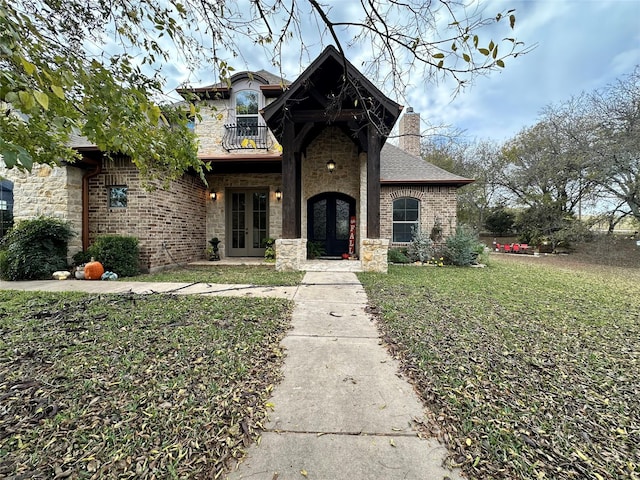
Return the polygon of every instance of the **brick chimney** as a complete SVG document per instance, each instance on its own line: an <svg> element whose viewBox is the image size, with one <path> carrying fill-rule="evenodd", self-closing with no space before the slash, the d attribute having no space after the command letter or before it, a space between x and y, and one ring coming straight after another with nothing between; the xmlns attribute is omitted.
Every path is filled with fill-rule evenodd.
<svg viewBox="0 0 640 480"><path fill-rule="evenodd" d="M399 132L400 136L399 141L399 147L403 150L412 155L419 157L421 152L420 143L420 114L414 112L412 107L408 107L400 120L399 127Z"/></svg>

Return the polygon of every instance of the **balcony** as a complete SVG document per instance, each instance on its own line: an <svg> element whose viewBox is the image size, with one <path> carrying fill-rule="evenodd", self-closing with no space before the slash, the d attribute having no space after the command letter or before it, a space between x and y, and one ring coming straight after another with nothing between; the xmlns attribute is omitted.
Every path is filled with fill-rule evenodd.
<svg viewBox="0 0 640 480"><path fill-rule="evenodd" d="M233 124L225 124L225 132L222 141L223 148L228 151L237 150L269 150L273 145L273 141L270 136L267 126L254 124L239 125Z"/></svg>

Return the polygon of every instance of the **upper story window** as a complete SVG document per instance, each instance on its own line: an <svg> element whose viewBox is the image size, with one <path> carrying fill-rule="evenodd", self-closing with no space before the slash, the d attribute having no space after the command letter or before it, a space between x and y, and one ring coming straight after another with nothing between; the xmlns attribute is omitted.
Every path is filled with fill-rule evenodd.
<svg viewBox="0 0 640 480"><path fill-rule="evenodd" d="M237 136L254 137L258 135L258 122L259 100L259 92L251 90L242 90L236 93L235 112L236 110L236 124L239 130Z"/></svg>
<svg viewBox="0 0 640 480"><path fill-rule="evenodd" d="M419 229L419 200L407 197L394 200L393 205L393 227L392 242L411 242L413 230Z"/></svg>

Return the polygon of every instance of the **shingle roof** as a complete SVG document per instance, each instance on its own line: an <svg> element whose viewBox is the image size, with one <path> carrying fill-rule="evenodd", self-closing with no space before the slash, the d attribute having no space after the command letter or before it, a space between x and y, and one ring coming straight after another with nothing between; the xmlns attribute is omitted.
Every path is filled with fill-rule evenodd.
<svg viewBox="0 0 640 480"><path fill-rule="evenodd" d="M266 80L269 84L278 85L282 84L287 85L291 83L291 82L284 78L263 69L256 72L256 73Z"/></svg>
<svg viewBox="0 0 640 480"><path fill-rule="evenodd" d="M381 151L380 170L381 184L387 183L392 184L396 183L415 184L441 184L461 186L472 182L475 180L462 177L449 172L426 161L419 157L414 156L395 146L386 142Z"/></svg>

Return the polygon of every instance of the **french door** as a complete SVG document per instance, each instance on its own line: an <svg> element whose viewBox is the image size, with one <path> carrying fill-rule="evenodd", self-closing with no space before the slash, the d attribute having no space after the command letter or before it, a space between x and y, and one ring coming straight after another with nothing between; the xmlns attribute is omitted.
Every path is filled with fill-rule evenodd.
<svg viewBox="0 0 640 480"><path fill-rule="evenodd" d="M254 190L230 191L227 197L226 211L230 213L227 217L227 248L228 256L263 256L265 251L265 242L268 237L268 190Z"/></svg>

